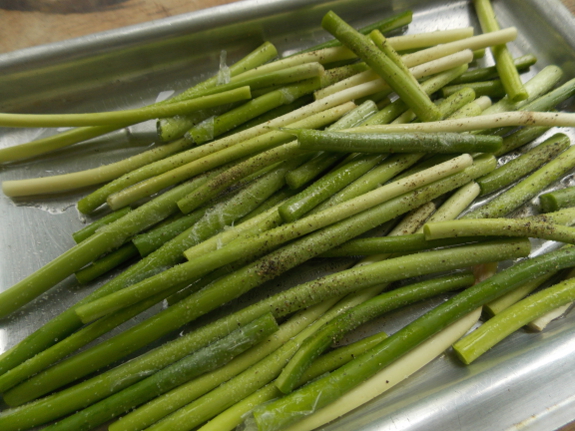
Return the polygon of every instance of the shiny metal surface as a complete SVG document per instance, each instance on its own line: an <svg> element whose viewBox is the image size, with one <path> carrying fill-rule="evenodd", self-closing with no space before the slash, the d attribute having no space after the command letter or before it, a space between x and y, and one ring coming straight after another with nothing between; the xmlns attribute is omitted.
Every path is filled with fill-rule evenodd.
<svg viewBox="0 0 575 431"><path fill-rule="evenodd" d="M75 112L129 108L153 102L160 92L180 90L217 69L221 49L227 50L230 63L266 40L272 41L284 55L328 37L319 27L322 15L331 8L357 26L411 7L416 12L408 33L473 25L479 27L467 1L361 0L312 1L308 0L250 0L220 7L46 46L0 55L0 110L5 111L40 112ZM575 418L575 314L571 314L554 322L545 333L518 332L490 351L471 366L463 367L449 352L378 399L328 426L328 430L553 430ZM15 202L0 195L0 291L7 288L72 246L71 233L90 221L78 213L73 204L83 193ZM564 68L566 79L575 76L575 21L557 0L509 0L494 2L502 26L516 25L521 35L513 47L514 54L535 53L539 59L536 70L548 64L557 64ZM43 158L0 167L0 180L42 176L92 167L115 160L154 144L152 137L144 125L99 140L57 152ZM78 288L71 277L11 318L0 322L0 352L6 350L96 286ZM392 332L424 311L430 304L418 305L378 320L364 331L376 327ZM15 130L1 129L0 148L47 135L49 130ZM306 266L309 278L325 270L312 263ZM287 285L300 280L301 271L297 276L283 280Z"/></svg>

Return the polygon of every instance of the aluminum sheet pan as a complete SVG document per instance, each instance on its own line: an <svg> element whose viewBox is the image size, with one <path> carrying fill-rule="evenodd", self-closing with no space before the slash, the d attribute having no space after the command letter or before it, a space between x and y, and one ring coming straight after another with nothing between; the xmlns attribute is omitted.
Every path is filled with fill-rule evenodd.
<svg viewBox="0 0 575 431"><path fill-rule="evenodd" d="M357 26L408 9L414 9L414 19L407 32L412 33L472 25L479 26L467 1L368 0L251 0L63 42L0 55L0 110L5 111L38 112L79 112L137 107L155 101L160 93L178 91L217 70L220 51L225 48L231 63L267 39L285 55L329 37L318 27L323 14L331 9ZM470 366L463 366L448 352L384 395L326 427L330 430L553 430L575 419L575 312L555 322L543 333L517 332ZM52 197L14 201L4 196L0 196L0 290L6 289L73 245L70 234L92 220L79 214L73 205L85 191ZM539 59L535 71L548 64L563 66L566 78L575 76L575 22L569 12L556 0L507 0L494 2L502 26L516 25L521 35L512 46L513 54L534 53ZM140 151L155 144L148 124L117 132L108 137L56 152L47 157L0 167L0 180L43 176L97 166ZM79 288L71 277L11 317L0 322L0 352L6 350L97 286ZM378 320L373 325L391 332L428 309L430 303L411 307ZM0 148L47 135L49 130L17 130L1 129ZM306 266L306 276L311 277L329 270L313 262ZM285 286L302 280L301 271L295 276L283 277L281 281ZM551 245L539 244L539 251ZM572 103L564 107L573 112ZM562 181L572 183L570 175Z"/></svg>

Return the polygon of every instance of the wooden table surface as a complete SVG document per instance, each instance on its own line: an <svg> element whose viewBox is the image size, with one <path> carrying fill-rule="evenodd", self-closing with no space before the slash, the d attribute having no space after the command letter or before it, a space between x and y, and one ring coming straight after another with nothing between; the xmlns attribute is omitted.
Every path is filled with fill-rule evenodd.
<svg viewBox="0 0 575 431"><path fill-rule="evenodd" d="M163 18L215 6L231 3L236 0L0 0L0 53L8 52L24 48L63 40L97 32ZM575 0L561 0L571 13L575 14ZM575 422L573 422L557 431L575 431Z"/></svg>
<svg viewBox="0 0 575 431"><path fill-rule="evenodd" d="M31 46L63 40L97 32L167 17L232 2L236 0L0 0L0 53L7 52ZM571 12L575 14L575 0L562 0Z"/></svg>

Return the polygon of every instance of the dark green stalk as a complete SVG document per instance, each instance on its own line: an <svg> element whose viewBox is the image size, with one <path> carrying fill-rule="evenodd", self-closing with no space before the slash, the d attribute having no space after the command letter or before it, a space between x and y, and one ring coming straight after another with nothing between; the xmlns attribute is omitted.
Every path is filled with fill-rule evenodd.
<svg viewBox="0 0 575 431"><path fill-rule="evenodd" d="M310 103L314 100L312 95L307 96L304 96L295 100L291 103L286 105L282 105L265 113L243 123L227 132L219 136L226 137L259 125L279 117Z"/></svg>
<svg viewBox="0 0 575 431"><path fill-rule="evenodd" d="M543 189L559 179L575 166L575 147L571 147L559 155L553 160L536 171L513 187L482 206L465 215L464 218L486 218L503 217L521 205L534 197Z"/></svg>
<svg viewBox="0 0 575 431"><path fill-rule="evenodd" d="M407 78L411 80L412 84L418 88L420 92L424 92L416 78L412 74L408 67L404 63L401 58L401 57L389 43L385 37L377 30L373 30L369 35L369 37L382 52L388 58L396 65Z"/></svg>
<svg viewBox="0 0 575 431"><path fill-rule="evenodd" d="M426 94L417 86L413 85L412 78L407 76L390 60L370 42L368 38L357 32L334 13L330 11L324 17L322 21L322 27L331 33L363 60L391 86L405 103L411 108L422 121L433 121L439 119L440 115L437 109Z"/></svg>
<svg viewBox="0 0 575 431"><path fill-rule="evenodd" d="M127 243L116 250L93 262L87 266L75 272L76 278L80 284L86 284L90 282L109 271L139 255L137 248L131 243Z"/></svg>
<svg viewBox="0 0 575 431"><path fill-rule="evenodd" d="M275 385L285 394L292 392L300 380L304 372L319 355L329 347L332 343L340 341L345 335L362 324L380 315L395 309L447 292L472 286L475 281L475 276L469 274L450 275L402 287L379 295L357 306L338 316L323 326L305 341L276 380Z"/></svg>
<svg viewBox="0 0 575 431"><path fill-rule="evenodd" d="M424 233L416 233L405 235L365 238L352 240L328 251L321 255L324 257L334 257L357 256L373 255L393 253L410 253L433 249L441 247L460 245L478 240L475 238L460 238L462 237L432 240L426 239Z"/></svg>
<svg viewBox="0 0 575 431"><path fill-rule="evenodd" d="M543 194L539 196L540 206L541 204L541 209L545 212L557 211L557 210L569 207L575 206L575 187L566 187L566 188Z"/></svg>
<svg viewBox="0 0 575 431"><path fill-rule="evenodd" d="M213 370L226 364L232 359L269 336L279 328L270 312L235 330L225 337L196 352L143 380L53 425L47 427L46 430L55 431L63 430L87 431L164 393L202 374Z"/></svg>
<svg viewBox="0 0 575 431"><path fill-rule="evenodd" d="M291 172L286 175L286 182L290 188L295 190L300 188L314 179L335 165L346 156L338 153L320 152L315 158L304 164L297 169Z"/></svg>
<svg viewBox="0 0 575 431"><path fill-rule="evenodd" d="M333 196L315 208L313 212L318 212L370 191L392 179L399 173L415 163L421 158L421 154L410 154L406 155L398 155L390 156L381 163Z"/></svg>
<svg viewBox="0 0 575 431"><path fill-rule="evenodd" d="M453 84L462 84L487 80L498 78L499 76L496 66L490 66L492 67L479 68L469 71L463 74L458 78L453 81ZM513 62L519 72L527 71L533 65L537 62L537 58L530 54L514 58Z"/></svg>
<svg viewBox="0 0 575 431"><path fill-rule="evenodd" d="M503 143L501 149L494 153L495 156L500 156L516 149L536 139L542 135L551 128L550 127L544 126L529 126L520 129L513 133L507 136L503 139Z"/></svg>
<svg viewBox="0 0 575 431"><path fill-rule="evenodd" d="M111 213L91 223L87 226L82 229L77 231L72 234L73 239L77 244L83 241L94 234L98 229L105 225L109 224L114 221L122 217L132 210L129 206L120 210Z"/></svg>
<svg viewBox="0 0 575 431"><path fill-rule="evenodd" d="M133 238L132 242L141 256L144 257L156 250L164 244L190 228L203 217L207 208L203 208L179 218L171 223L155 228L150 231L140 234Z"/></svg>
<svg viewBox="0 0 575 431"><path fill-rule="evenodd" d="M209 119L195 126L188 131L188 134L197 145L202 144L243 123L279 106L286 105L301 97L314 91L320 87L320 80L316 78L285 86L278 90L270 92L249 101L236 108L214 118Z"/></svg>
<svg viewBox="0 0 575 431"><path fill-rule="evenodd" d="M209 289L204 289L146 321L107 341L67 361L73 364L72 369L61 367L55 381L47 380L47 386L41 391L37 385L28 393L21 391L23 396L18 402L37 397L39 393L49 391L80 374L84 375L95 369L145 345L205 313L222 303L228 301L300 264L334 246L344 242L460 186L492 169L494 165L494 158L484 158L462 172L391 200L303 238L273 253L218 281ZM79 405L86 405L82 399L75 400L75 396L67 402L66 412L72 411ZM109 373L111 379L118 391L123 387L117 382L125 380L128 385L130 379ZM238 255L244 257L247 251L243 245L238 248ZM215 255L220 266L224 264L219 257L223 255L222 251ZM139 361L122 370L137 369ZM167 281L159 274L158 282L164 285ZM204 263L196 259L196 266L204 267ZM109 383L102 383L106 387L105 392L109 394ZM90 389L91 394L96 392Z"/></svg>
<svg viewBox="0 0 575 431"><path fill-rule="evenodd" d="M447 97L460 90L465 88L469 88L473 89L478 97L483 96L488 96L492 98L500 98L505 96L506 94L505 90L502 84L501 80L493 80L489 81L473 82L462 84L456 84L444 87L442 90L443 97Z"/></svg>
<svg viewBox="0 0 575 431"><path fill-rule="evenodd" d="M302 148L310 151L319 150L333 151L350 153L354 152L371 153L435 153L444 154L481 152L486 153L492 153L498 150L502 144L502 138L495 136L490 136L453 133L380 133L327 132L299 129L281 129L287 132L292 133L297 137Z"/></svg>
<svg viewBox="0 0 575 431"><path fill-rule="evenodd" d="M359 155L339 168L330 172L309 186L301 192L289 199L278 208L280 215L285 222L292 222L302 217L334 194L338 192L345 187L351 182L362 176L383 160L387 155L379 155L376 158L371 155Z"/></svg>
<svg viewBox="0 0 575 431"><path fill-rule="evenodd" d="M340 154L326 153L320 152L318 156L286 175L286 183L293 189L297 189L309 182L341 160L343 156ZM357 109L357 116L362 118L358 118L358 122L349 122L349 124L344 124L343 121L347 121L351 119L349 116L351 113L345 116L339 121L329 128L328 130L344 129L353 127L363 123L370 117L378 112L375 104L369 100L360 105Z"/></svg>
<svg viewBox="0 0 575 431"><path fill-rule="evenodd" d="M556 134L539 145L513 160L505 164L477 181L481 188L481 195L487 194L503 188L511 184L520 178L545 164L553 159L559 154L569 147L570 143L569 138L563 134ZM560 209L555 207L554 211Z"/></svg>
<svg viewBox="0 0 575 431"><path fill-rule="evenodd" d="M391 336L365 354L330 374L281 399L256 410L254 414L260 430L265 431L279 429L297 421L326 405L357 385L453 322L493 299L516 287L528 279L546 272L575 265L575 250L564 249L527 260L497 274L450 299Z"/></svg>
<svg viewBox="0 0 575 431"><path fill-rule="evenodd" d="M367 119L363 125L375 125L386 124L392 121L404 112L408 110L409 108L400 98L392 103L382 108L380 106L380 112ZM436 75L425 81L422 85L423 90L428 94L432 94L437 91L467 70L467 65L462 65Z"/></svg>

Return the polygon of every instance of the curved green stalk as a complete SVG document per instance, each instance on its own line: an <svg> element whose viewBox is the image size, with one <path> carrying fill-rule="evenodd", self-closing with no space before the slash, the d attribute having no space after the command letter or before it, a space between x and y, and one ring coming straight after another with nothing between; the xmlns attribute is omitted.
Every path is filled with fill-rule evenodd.
<svg viewBox="0 0 575 431"><path fill-rule="evenodd" d="M2 182L2 190L5 195L12 197L19 197L61 192L81 188L98 184L113 180L124 174L153 162L164 158L179 152L189 147L190 143L183 139L171 143L160 146L117 162L82 171L46 177L39 178L5 181Z"/></svg>
<svg viewBox="0 0 575 431"><path fill-rule="evenodd" d="M154 105L137 109L120 111L80 114L14 114L0 113L0 125L4 127L60 127L105 126L122 127L152 119L179 115L251 98L251 93L249 87L242 87L237 89L209 96L202 96L197 98L164 105Z"/></svg>

